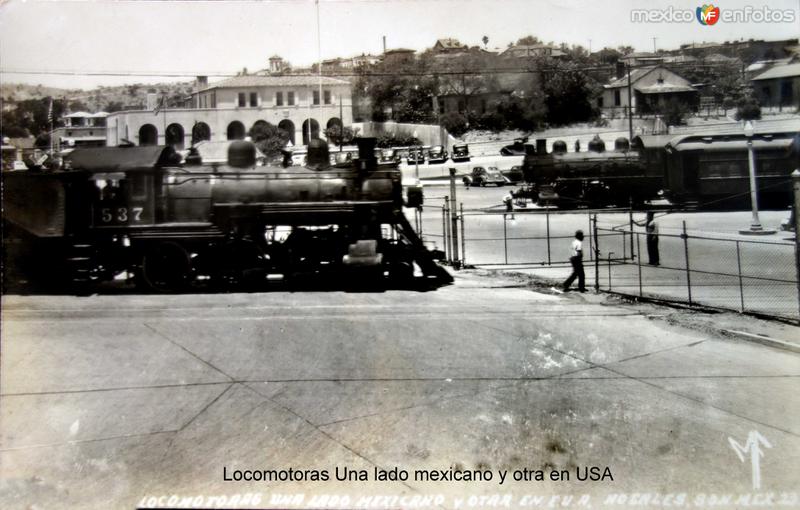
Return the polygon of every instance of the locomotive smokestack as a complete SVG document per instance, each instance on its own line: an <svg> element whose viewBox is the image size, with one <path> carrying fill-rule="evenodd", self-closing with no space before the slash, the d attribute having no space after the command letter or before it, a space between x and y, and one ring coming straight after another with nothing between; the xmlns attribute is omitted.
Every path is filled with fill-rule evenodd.
<svg viewBox="0 0 800 510"><path fill-rule="evenodd" d="M536 153L542 155L547 154L547 148L546 139L537 139L536 142Z"/></svg>
<svg viewBox="0 0 800 510"><path fill-rule="evenodd" d="M360 138L355 139L359 150L359 164L362 169L373 169L377 164L375 153L375 149L377 142L377 138Z"/></svg>

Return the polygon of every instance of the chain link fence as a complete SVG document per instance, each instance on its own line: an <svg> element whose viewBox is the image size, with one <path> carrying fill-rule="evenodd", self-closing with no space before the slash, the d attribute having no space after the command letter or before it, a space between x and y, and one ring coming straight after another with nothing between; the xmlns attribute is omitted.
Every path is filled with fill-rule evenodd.
<svg viewBox="0 0 800 510"><path fill-rule="evenodd" d="M445 198L443 206L429 205L414 218L428 246L443 250L447 260L457 267L464 265L522 270L560 283L570 272L570 248L576 229L584 232L584 263L588 287L623 295L747 312L795 320L800 320L795 242L780 234L767 239L744 236L725 236L686 230L685 221L682 229L665 228L657 236L658 261L651 259L648 248L648 237L641 221L634 221L642 212L608 209L581 212L549 210L498 212L454 210Z"/></svg>

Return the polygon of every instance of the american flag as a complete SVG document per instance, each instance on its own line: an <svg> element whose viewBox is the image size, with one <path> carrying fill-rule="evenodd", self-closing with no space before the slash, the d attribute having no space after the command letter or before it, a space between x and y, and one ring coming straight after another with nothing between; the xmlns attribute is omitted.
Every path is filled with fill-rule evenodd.
<svg viewBox="0 0 800 510"><path fill-rule="evenodd" d="M159 113L161 109L165 107L165 101L166 97L162 95L157 102L153 112L156 117Z"/></svg>

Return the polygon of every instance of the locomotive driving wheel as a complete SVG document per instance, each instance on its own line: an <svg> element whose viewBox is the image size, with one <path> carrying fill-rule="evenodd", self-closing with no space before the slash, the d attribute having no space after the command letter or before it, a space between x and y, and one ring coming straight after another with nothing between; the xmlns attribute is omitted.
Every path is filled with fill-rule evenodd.
<svg viewBox="0 0 800 510"><path fill-rule="evenodd" d="M144 283L150 288L158 292L177 292L185 289L191 280L192 272L191 258L182 246L174 242L161 242L150 248L145 254L142 261L141 276Z"/></svg>

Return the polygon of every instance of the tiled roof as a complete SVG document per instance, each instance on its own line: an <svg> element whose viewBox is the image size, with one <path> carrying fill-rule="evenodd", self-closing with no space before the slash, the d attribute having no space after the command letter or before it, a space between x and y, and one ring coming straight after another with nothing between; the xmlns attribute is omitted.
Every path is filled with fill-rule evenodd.
<svg viewBox="0 0 800 510"><path fill-rule="evenodd" d="M321 81L323 85L349 85L349 82L342 80L323 76L309 75L261 76L248 75L231 78L211 84L200 92L222 88L268 87L317 86Z"/></svg>

